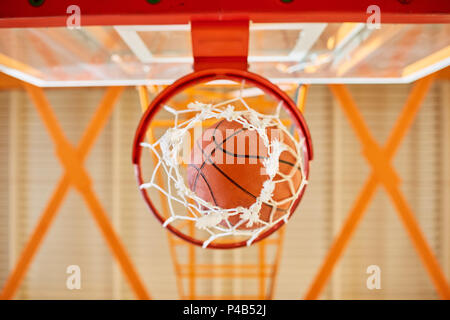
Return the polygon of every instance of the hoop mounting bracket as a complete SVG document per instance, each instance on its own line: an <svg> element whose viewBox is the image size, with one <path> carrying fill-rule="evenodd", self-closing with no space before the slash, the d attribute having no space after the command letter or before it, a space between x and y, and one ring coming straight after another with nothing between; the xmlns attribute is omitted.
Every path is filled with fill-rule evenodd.
<svg viewBox="0 0 450 320"><path fill-rule="evenodd" d="M249 20L195 20L191 22L191 33L192 47L194 59L194 70L197 71L214 68L228 68L244 70L248 70L248 61L247 63L249 40Z"/></svg>

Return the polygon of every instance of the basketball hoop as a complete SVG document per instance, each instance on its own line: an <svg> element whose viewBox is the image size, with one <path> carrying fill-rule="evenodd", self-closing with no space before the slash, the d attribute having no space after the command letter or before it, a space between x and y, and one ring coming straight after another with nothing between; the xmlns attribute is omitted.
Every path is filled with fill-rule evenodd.
<svg viewBox="0 0 450 320"><path fill-rule="evenodd" d="M230 69L209 69L194 72L178 80L159 94L149 105L140 122L134 139L132 160L134 165L138 184L143 197L149 208L160 222L174 234L191 243L208 248L236 248L252 244L269 236L283 225L296 209L303 195L309 173L309 162L312 158L312 151L310 134L303 117L290 97L274 84L260 76L244 70ZM293 197L292 202L286 215L275 221L269 221L255 231L237 230L235 226L228 225L228 229L220 225L203 227L209 232L199 231L194 228L199 225L198 220L203 217L201 213L192 213L193 209L200 211L206 207L217 211L217 207L210 206L189 191L185 191L184 197L178 198L174 194L181 191L169 185L177 179L170 175L174 172L171 164L164 164L162 159L167 151L163 152L156 150L159 141L153 143L145 141L153 120L156 122L157 115L160 111L172 113L177 119L179 114L186 114L192 111L196 116L191 119L189 123L213 118L217 120L229 117L230 109L240 102L245 103L243 96L243 86L255 88L268 96L276 107L287 113L291 125L297 138L299 154L299 166L302 171L302 183ZM177 111L170 106L169 102L193 86L210 83L219 80L225 80L229 82L241 84L237 98L214 105L198 103ZM150 165L145 165L142 160L144 152L149 150L159 159L158 164L154 164L150 174L144 177L144 173ZM158 169L166 174L166 190L155 182L155 173ZM160 199L158 208L155 192L163 195L170 204L168 212L162 213L161 202L165 199ZM179 209L173 208L172 201L176 204L184 203L186 215L178 215ZM204 108L210 108L213 112L199 120L199 113ZM279 114L268 116L260 115L261 119L266 117L275 123L282 124L278 119ZM235 111L235 118L243 112L259 114L247 107L246 111ZM152 187L157 188L153 194L148 191ZM173 127L177 127L178 123L176 119ZM183 174L177 173L178 179ZM183 119L185 124L189 120ZM207 211L208 215L214 211ZM215 233L218 229L222 233Z"/></svg>

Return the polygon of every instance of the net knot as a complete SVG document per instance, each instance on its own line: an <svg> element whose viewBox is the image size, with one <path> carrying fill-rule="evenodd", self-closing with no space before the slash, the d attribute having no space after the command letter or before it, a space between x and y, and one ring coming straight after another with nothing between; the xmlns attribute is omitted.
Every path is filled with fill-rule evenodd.
<svg viewBox="0 0 450 320"><path fill-rule="evenodd" d="M246 227L252 227L254 223L258 222L259 220L259 213L261 209L262 205L261 200L257 198L257 201L251 205L247 210L247 208L243 208L243 212L241 216L242 220L246 221L248 220Z"/></svg>
<svg viewBox="0 0 450 320"><path fill-rule="evenodd" d="M198 229L202 229L203 230L208 228L217 226L223 219L223 217L222 213L218 212L213 212L206 215L202 216L198 218L195 224Z"/></svg>
<svg viewBox="0 0 450 320"><path fill-rule="evenodd" d="M235 112L234 107L235 106L229 105L228 105L226 109L223 111L222 116L228 121L232 121L236 120L239 116L239 113Z"/></svg>
<svg viewBox="0 0 450 320"><path fill-rule="evenodd" d="M167 166L173 167L178 165L178 156L180 147L181 147L184 134L183 130L175 128L170 128L164 134L161 138L160 142L160 146L162 151L162 157Z"/></svg>
<svg viewBox="0 0 450 320"><path fill-rule="evenodd" d="M271 144L268 158L263 160L263 164L266 170L266 174L272 179L273 179L279 170L279 159L282 152L286 150L286 146L277 139L273 139Z"/></svg>
<svg viewBox="0 0 450 320"><path fill-rule="evenodd" d="M268 180L264 181L260 196L262 202L266 202L270 201L271 198L272 200L274 190L275 188L275 183L271 180Z"/></svg>

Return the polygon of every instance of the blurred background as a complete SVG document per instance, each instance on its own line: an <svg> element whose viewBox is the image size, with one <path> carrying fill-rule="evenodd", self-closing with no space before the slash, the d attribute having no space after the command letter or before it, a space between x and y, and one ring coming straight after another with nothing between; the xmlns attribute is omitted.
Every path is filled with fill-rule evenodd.
<svg viewBox="0 0 450 320"><path fill-rule="evenodd" d="M330 89L330 84L345 84L374 138L381 146L385 144L415 85L422 83L418 91L426 94L420 109L392 161L401 181L400 187L446 278L450 279L450 24L424 22L441 22L447 15L432 14L418 24L410 23L382 24L378 29L366 23L249 23L249 69L276 83L301 105L312 135L314 154L305 196L288 224L264 242L235 250L205 250L190 246L168 234L147 208L138 189L131 160L133 138L148 94L150 100L161 89L192 70L191 27L189 23L169 25L91 26L69 29L62 24L58 27L33 28L33 14L26 26L0 16L0 120L0 286L0 298L37 299L135 299L146 295L136 295L117 263L84 201L75 188L70 187L47 234L27 270L16 267L26 244L64 173L44 120L55 124L56 119L71 145L77 146L103 98L114 105L110 117L106 111L99 117L106 122L84 162L92 181L92 186L110 222L120 237L144 285L155 299L189 299L224 298L249 299L299 299L307 296L325 258L372 170L362 154L364 150L340 104ZM414 247L386 191L379 185L354 234L317 298L328 299L436 299L448 295L448 282L442 281L440 296ZM81 289L67 289L67 266L79 265L81 273ZM381 288L369 290L367 268L374 265L381 271ZM44 5L26 12L48 14ZM428 90L423 78L433 74L434 80ZM365 21L365 7L354 21ZM390 20L399 17L408 22L404 14L398 16L391 10ZM18 270L25 271L23 279L15 276ZM414 103L419 95L413 95L409 103ZM78 159L80 154L71 154L72 159ZM65 22L65 10L59 21ZM123 92L115 86L124 86Z"/></svg>
<svg viewBox="0 0 450 320"><path fill-rule="evenodd" d="M274 278L273 299L298 299L303 297L317 272L332 242L371 171L367 162L361 155L361 146L341 108L326 85L311 85L308 91L304 114L312 134L315 152L309 185L298 209L284 229L285 235L281 250L277 277L266 276L263 285L267 293ZM124 243L142 279L154 298L167 299L207 296L240 296L257 297L262 285L258 276L213 278L197 276L194 296L190 295L189 277L177 277L167 232L147 209L137 188L131 161L131 142L141 114L138 90L127 87L121 95L105 128L100 135L86 161L86 167L92 178L94 188L111 221ZM0 92L0 198L0 287L5 284L9 271L13 269L20 253L63 172L62 167L55 156L53 144L26 91L16 87L12 84ZM91 215L77 192L72 187L63 203L16 296L20 299L135 299L134 295L119 269ZM359 226L320 297L324 299L434 299L438 296L392 204L382 188L378 189ZM449 165L450 85L448 80L438 79L432 86L410 130L401 145L393 163L402 180L401 188L413 210L425 236L447 276L450 272L450 169ZM382 85L347 85L371 132L381 145L385 142L412 88L411 84L386 84ZM43 90L71 144L77 144L106 89L102 88L56 88ZM195 248L196 263L239 264L259 263L260 245L224 251ZM81 290L68 290L66 267L79 264L81 271ZM368 290L366 268L375 264L381 268L381 289ZM188 256L189 246L178 246L178 263ZM266 249L267 261L275 261L276 249Z"/></svg>

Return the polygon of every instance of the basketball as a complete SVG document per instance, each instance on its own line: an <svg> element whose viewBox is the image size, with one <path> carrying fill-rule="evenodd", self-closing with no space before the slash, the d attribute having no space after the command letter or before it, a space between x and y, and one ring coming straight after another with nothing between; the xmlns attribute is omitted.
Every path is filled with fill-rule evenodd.
<svg viewBox="0 0 450 320"><path fill-rule="evenodd" d="M260 194L263 184L269 177L265 170L263 161L268 158L268 151L257 131L245 128L238 122L233 121L221 120L204 130L201 138L196 141L191 154L191 162L188 167L187 174L189 188L200 198L223 209L229 209L239 207L249 208ZM293 190L298 190L302 179L301 169L295 166L297 160L295 155L285 150L280 154L278 174L274 177L275 187L271 198L279 204L275 207L267 203L263 203L258 218L266 223L274 221L287 214L292 202ZM293 139L281 130L270 126L266 131L269 142L276 138L292 150L296 150ZM261 223L256 223L250 226L243 223L236 228L249 230L261 227ZM228 218L229 223L234 226L241 220L240 215L235 215ZM292 187L289 186L289 181L281 181L282 176L291 176ZM226 221L220 223L225 226Z"/></svg>

